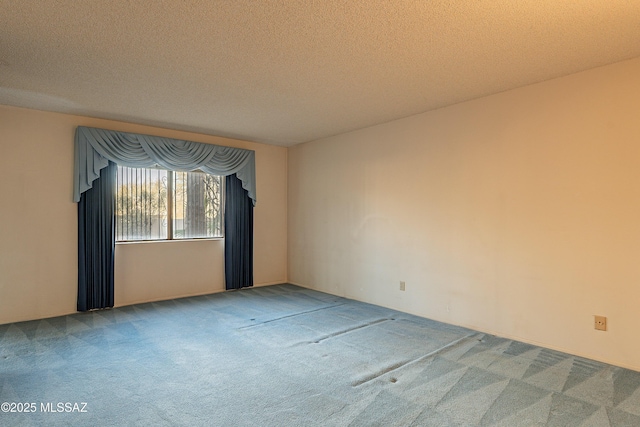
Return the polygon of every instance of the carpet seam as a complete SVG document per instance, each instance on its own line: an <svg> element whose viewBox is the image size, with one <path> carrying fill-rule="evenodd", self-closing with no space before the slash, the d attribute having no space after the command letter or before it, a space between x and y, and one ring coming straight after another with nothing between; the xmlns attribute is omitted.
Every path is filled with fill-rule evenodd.
<svg viewBox="0 0 640 427"><path fill-rule="evenodd" d="M433 357L442 352L449 349L465 340L480 335L474 332L474 334L470 334L453 341L446 345L422 356L397 364L392 365L391 367L370 376L368 376L360 380L353 383L351 387L357 387L372 381L389 373L396 371L401 368L405 367L426 359Z"/></svg>
<svg viewBox="0 0 640 427"><path fill-rule="evenodd" d="M243 330L248 329L266 324L284 319L298 316L319 311L331 308L342 306L348 303L340 303L342 304L337 304L306 311L296 313L268 320L258 323L237 328L237 330Z"/></svg>

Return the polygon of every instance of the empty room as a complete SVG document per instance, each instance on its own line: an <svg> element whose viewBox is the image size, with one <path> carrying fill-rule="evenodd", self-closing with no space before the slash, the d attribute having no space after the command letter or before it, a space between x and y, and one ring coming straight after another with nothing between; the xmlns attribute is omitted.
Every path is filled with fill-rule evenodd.
<svg viewBox="0 0 640 427"><path fill-rule="evenodd" d="M0 291L0 425L13 426L583 426L640 426L640 1L310 1L80 1L0 0Z"/></svg>

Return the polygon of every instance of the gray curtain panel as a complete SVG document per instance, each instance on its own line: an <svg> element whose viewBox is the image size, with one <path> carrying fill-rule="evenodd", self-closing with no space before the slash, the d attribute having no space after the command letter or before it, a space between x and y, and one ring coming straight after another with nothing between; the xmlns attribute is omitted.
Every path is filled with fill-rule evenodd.
<svg viewBox="0 0 640 427"><path fill-rule="evenodd" d="M225 282L227 290L253 286L253 211L254 207L247 195L247 191L242 188L242 184L236 175L230 175L225 178L225 215L224 219L225 225Z"/></svg>
<svg viewBox="0 0 640 427"><path fill-rule="evenodd" d="M100 171L100 177L94 181L93 187L82 194L78 207L78 288L77 307L78 311L107 308L114 306L114 269L116 182L117 165L110 161L108 166Z"/></svg>

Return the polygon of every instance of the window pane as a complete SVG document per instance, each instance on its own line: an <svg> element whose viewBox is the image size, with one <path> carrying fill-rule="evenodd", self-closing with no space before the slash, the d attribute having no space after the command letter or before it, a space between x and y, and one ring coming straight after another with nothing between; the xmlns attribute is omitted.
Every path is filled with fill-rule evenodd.
<svg viewBox="0 0 640 427"><path fill-rule="evenodd" d="M167 239L167 180L168 174L167 170L122 167L118 165L116 211L116 241L122 241Z"/></svg>
<svg viewBox="0 0 640 427"><path fill-rule="evenodd" d="M174 239L189 238L216 237L222 236L222 180L220 176L215 176L197 172L174 172L174 189L175 193L173 219Z"/></svg>

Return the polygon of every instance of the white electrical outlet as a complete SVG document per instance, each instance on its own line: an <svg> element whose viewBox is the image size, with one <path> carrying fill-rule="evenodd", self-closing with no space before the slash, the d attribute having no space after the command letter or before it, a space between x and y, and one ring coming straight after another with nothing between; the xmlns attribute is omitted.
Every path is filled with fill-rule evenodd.
<svg viewBox="0 0 640 427"><path fill-rule="evenodd" d="M400 281L400 285L399 287L400 291L405 291L405 283L404 281Z"/></svg>

